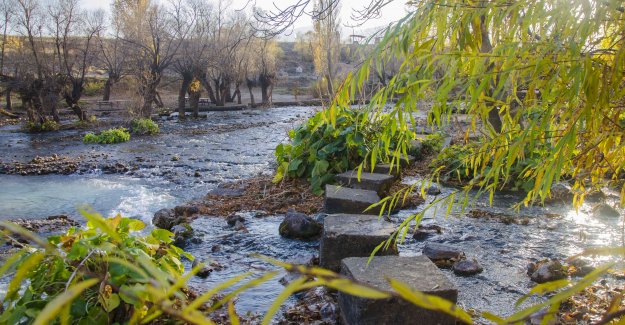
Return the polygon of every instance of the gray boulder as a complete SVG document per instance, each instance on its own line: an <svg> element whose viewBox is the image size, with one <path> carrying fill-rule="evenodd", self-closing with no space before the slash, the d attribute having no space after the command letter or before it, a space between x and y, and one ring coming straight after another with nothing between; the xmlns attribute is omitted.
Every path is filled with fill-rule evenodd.
<svg viewBox="0 0 625 325"><path fill-rule="evenodd" d="M556 260L547 260L536 263L533 263L528 266L528 275L530 275L531 280L538 283L543 283L563 279L566 275L560 262Z"/></svg>
<svg viewBox="0 0 625 325"><path fill-rule="evenodd" d="M477 274L482 272L483 270L482 266L478 262L476 259L466 260L467 259L456 262L453 266L453 270L456 275L464 276L468 276Z"/></svg>
<svg viewBox="0 0 625 325"><path fill-rule="evenodd" d="M174 226L180 222L180 218L175 215L174 210L170 209L161 209L156 212L152 220L153 225L156 227L169 230Z"/></svg>
<svg viewBox="0 0 625 325"><path fill-rule="evenodd" d="M322 230L322 225L313 219L304 214L289 210L279 227L279 231L280 235L287 238L308 239L318 236Z"/></svg>
<svg viewBox="0 0 625 325"><path fill-rule="evenodd" d="M598 218L616 218L620 217L620 212L610 205L606 203L601 203L599 204L598 204L593 207L591 212L593 217Z"/></svg>
<svg viewBox="0 0 625 325"><path fill-rule="evenodd" d="M199 213L199 209L198 207L193 205L186 204L184 205L174 207L174 211L177 216L188 217L193 215Z"/></svg>
<svg viewBox="0 0 625 325"><path fill-rule="evenodd" d="M202 264L202 266L200 270L196 274L196 276L203 278L204 278L208 277L213 270L208 264L196 258L192 263L192 267L194 268Z"/></svg>
<svg viewBox="0 0 625 325"><path fill-rule="evenodd" d="M187 223L183 223L175 225L171 229L171 231L174 235L174 245L179 246L183 246L185 245L187 240L191 238L193 235L193 230L191 226Z"/></svg>
<svg viewBox="0 0 625 325"><path fill-rule="evenodd" d="M434 243L427 243L423 249L422 253L434 262L444 260L460 260L464 256L464 252L460 249L456 247L449 245Z"/></svg>

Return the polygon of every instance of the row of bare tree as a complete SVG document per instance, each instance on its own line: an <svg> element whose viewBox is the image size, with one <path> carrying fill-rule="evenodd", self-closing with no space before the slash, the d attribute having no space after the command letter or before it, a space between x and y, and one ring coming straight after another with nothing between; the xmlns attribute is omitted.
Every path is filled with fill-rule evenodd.
<svg viewBox="0 0 625 325"><path fill-rule="evenodd" d="M229 102L241 102L241 86L248 88L253 106L255 104L252 87L261 87L262 103L270 103L272 90L276 79L276 61L280 50L275 41L260 34L250 15L242 11L231 10L225 1L208 2L203 0L170 0L164 4L150 0L113 0L110 17L103 11L87 11L81 9L79 0L52 0L44 3L39 0L0 0L3 37L0 55L0 83L6 95L7 107L11 108L11 94L18 94L31 122L42 123L49 119L59 121L59 103L64 102L82 121L88 117L80 102L89 73L97 70L106 72L103 100L109 101L112 87L123 78L134 78L141 103L134 107L134 114L148 117L155 106L163 106L158 90L164 76L176 76L181 80L178 98L178 108L183 119L187 98L197 117L199 98L204 91L215 105L223 105Z"/></svg>

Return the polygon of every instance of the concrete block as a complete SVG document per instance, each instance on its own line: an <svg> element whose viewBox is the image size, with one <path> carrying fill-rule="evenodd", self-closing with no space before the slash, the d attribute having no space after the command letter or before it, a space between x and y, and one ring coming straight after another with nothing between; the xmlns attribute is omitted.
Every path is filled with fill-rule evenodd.
<svg viewBox="0 0 625 325"><path fill-rule="evenodd" d="M360 175L360 179L358 179L358 171L348 171L335 176L335 180L339 182L341 185L356 189L361 189L374 191L381 196L385 196L389 191L394 180L393 176L386 174L362 172Z"/></svg>
<svg viewBox="0 0 625 325"><path fill-rule="evenodd" d="M381 207L377 207L365 212L363 211L371 205L380 201L378 194L374 191L357 189L353 189L345 187L330 185L326 185L325 192L325 203L324 201L325 212L329 214L342 213L350 213L359 214L361 213L374 215L378 215Z"/></svg>
<svg viewBox="0 0 625 325"><path fill-rule="evenodd" d="M331 270L338 271L342 259L348 257L368 257L379 244L387 240L396 228L394 224L383 219L378 220L378 216L364 215L337 214L327 216L324 221L324 229L320 245L320 265ZM387 250L379 250L375 255L397 255L398 251L396 245L392 244Z"/></svg>
<svg viewBox="0 0 625 325"><path fill-rule="evenodd" d="M375 256L368 266L366 258L355 257L343 259L341 265L341 273L357 281L382 290L392 290L386 278L397 279L408 285L413 289L432 295L438 296L457 303L457 289L435 265L425 256L408 257L388 256ZM360 298L339 292L338 299L342 320L345 325L416 324L424 325L435 324L455 324L455 319L446 314L420 308L402 299L396 297L376 300Z"/></svg>

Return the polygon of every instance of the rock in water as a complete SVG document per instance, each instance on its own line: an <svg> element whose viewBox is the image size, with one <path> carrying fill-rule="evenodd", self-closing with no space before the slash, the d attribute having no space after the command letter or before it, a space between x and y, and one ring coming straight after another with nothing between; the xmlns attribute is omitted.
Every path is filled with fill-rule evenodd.
<svg viewBox="0 0 625 325"><path fill-rule="evenodd" d="M422 241L434 235L440 234L442 233L442 229L440 226L436 225L419 225L419 226L414 232L413 237L415 240Z"/></svg>
<svg viewBox="0 0 625 325"><path fill-rule="evenodd" d="M245 218L239 215L235 214L236 215L231 215L226 218L227 224L230 226L236 226L234 225L238 222L244 223L245 222Z"/></svg>
<svg viewBox="0 0 625 325"><path fill-rule="evenodd" d="M174 235L174 245L179 246L184 246L186 242L186 240L190 239L193 235L193 230L191 226L189 224L185 223L181 223L181 224L176 225L171 228L171 231Z"/></svg>
<svg viewBox="0 0 625 325"><path fill-rule="evenodd" d="M564 183L556 183L551 186L550 193L550 197L549 201L568 201L572 200L573 196L570 186Z"/></svg>
<svg viewBox="0 0 625 325"><path fill-rule="evenodd" d="M620 217L620 212L610 205L605 203L601 203L596 205L592 208L592 213L593 217L598 218L616 218Z"/></svg>
<svg viewBox="0 0 625 325"><path fill-rule="evenodd" d="M469 276L477 274L482 272L483 270L482 266L478 263L476 259L469 260L463 260L456 262L453 266L453 270L456 275L465 276Z"/></svg>
<svg viewBox="0 0 625 325"><path fill-rule="evenodd" d="M443 244L433 243L427 243L423 249L422 253L429 258L434 262L445 260L460 260L464 256L464 252L458 248L453 246Z"/></svg>
<svg viewBox="0 0 625 325"><path fill-rule="evenodd" d="M195 274L199 277L204 278L208 277L213 270L208 264L196 258L192 263L192 267L194 268L201 264L203 264L202 268Z"/></svg>
<svg viewBox="0 0 625 325"><path fill-rule="evenodd" d="M169 230L178 223L178 218L172 209L161 209L156 212L152 220L153 225L156 227Z"/></svg>
<svg viewBox="0 0 625 325"><path fill-rule="evenodd" d="M246 227L242 222L237 220L234 226L234 229L237 231L242 231L246 232L248 231Z"/></svg>
<svg viewBox="0 0 625 325"><path fill-rule="evenodd" d="M177 216L181 216L186 218L191 216L199 212L199 208L198 207L193 205L186 204L184 205L174 207L174 211Z"/></svg>
<svg viewBox="0 0 625 325"><path fill-rule="evenodd" d="M287 213L279 228L280 235L287 238L308 239L318 236L322 230L322 225L306 215L302 213L298 213L291 209Z"/></svg>
<svg viewBox="0 0 625 325"><path fill-rule="evenodd" d="M556 260L546 260L534 264L532 263L528 268L528 273L532 281L539 283L543 283L557 280L562 279L566 276L562 266L560 262Z"/></svg>

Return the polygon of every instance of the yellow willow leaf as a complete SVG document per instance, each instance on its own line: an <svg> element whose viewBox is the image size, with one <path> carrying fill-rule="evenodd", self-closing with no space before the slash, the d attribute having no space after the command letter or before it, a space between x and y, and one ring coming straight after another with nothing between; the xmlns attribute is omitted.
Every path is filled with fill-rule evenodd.
<svg viewBox="0 0 625 325"><path fill-rule="evenodd" d="M529 292L519 299L517 301L515 304L517 307L524 301L529 297L535 294L541 294L541 295L546 293L555 291L564 287L570 284L570 281L566 279L561 279L563 280L558 280L541 284L538 285L532 288Z"/></svg>
<svg viewBox="0 0 625 325"><path fill-rule="evenodd" d="M234 307L234 303L231 301L229 301L228 304L228 310L229 318L231 325L239 325L240 323L239 319L237 315Z"/></svg>
<svg viewBox="0 0 625 325"><path fill-rule="evenodd" d="M438 296L430 295L417 291L413 291L409 286L399 281L392 279L388 279L391 286L402 298L415 305L423 308L442 312L454 317L468 324L473 324L472 318L467 312L456 306L456 304Z"/></svg>
<svg viewBox="0 0 625 325"><path fill-rule="evenodd" d="M284 302L289 297L294 293L300 290L302 285L307 281L307 277L301 277L288 284L274 301L265 314L265 316L262 322L262 325L268 325L271 321L273 317L277 312L280 307Z"/></svg>
<svg viewBox="0 0 625 325"><path fill-rule="evenodd" d="M51 323L57 317L61 310L65 305L69 304L85 290L94 285L99 283L99 279L89 279L71 286L64 292L50 301L34 320L33 325L46 325Z"/></svg>
<svg viewBox="0 0 625 325"><path fill-rule="evenodd" d="M27 257L23 262L19 264L15 273L9 284L5 297L5 302L7 298L11 299L15 295L19 289L23 281L27 278L29 273L38 266L40 262L44 259L45 255L40 252L34 252Z"/></svg>

